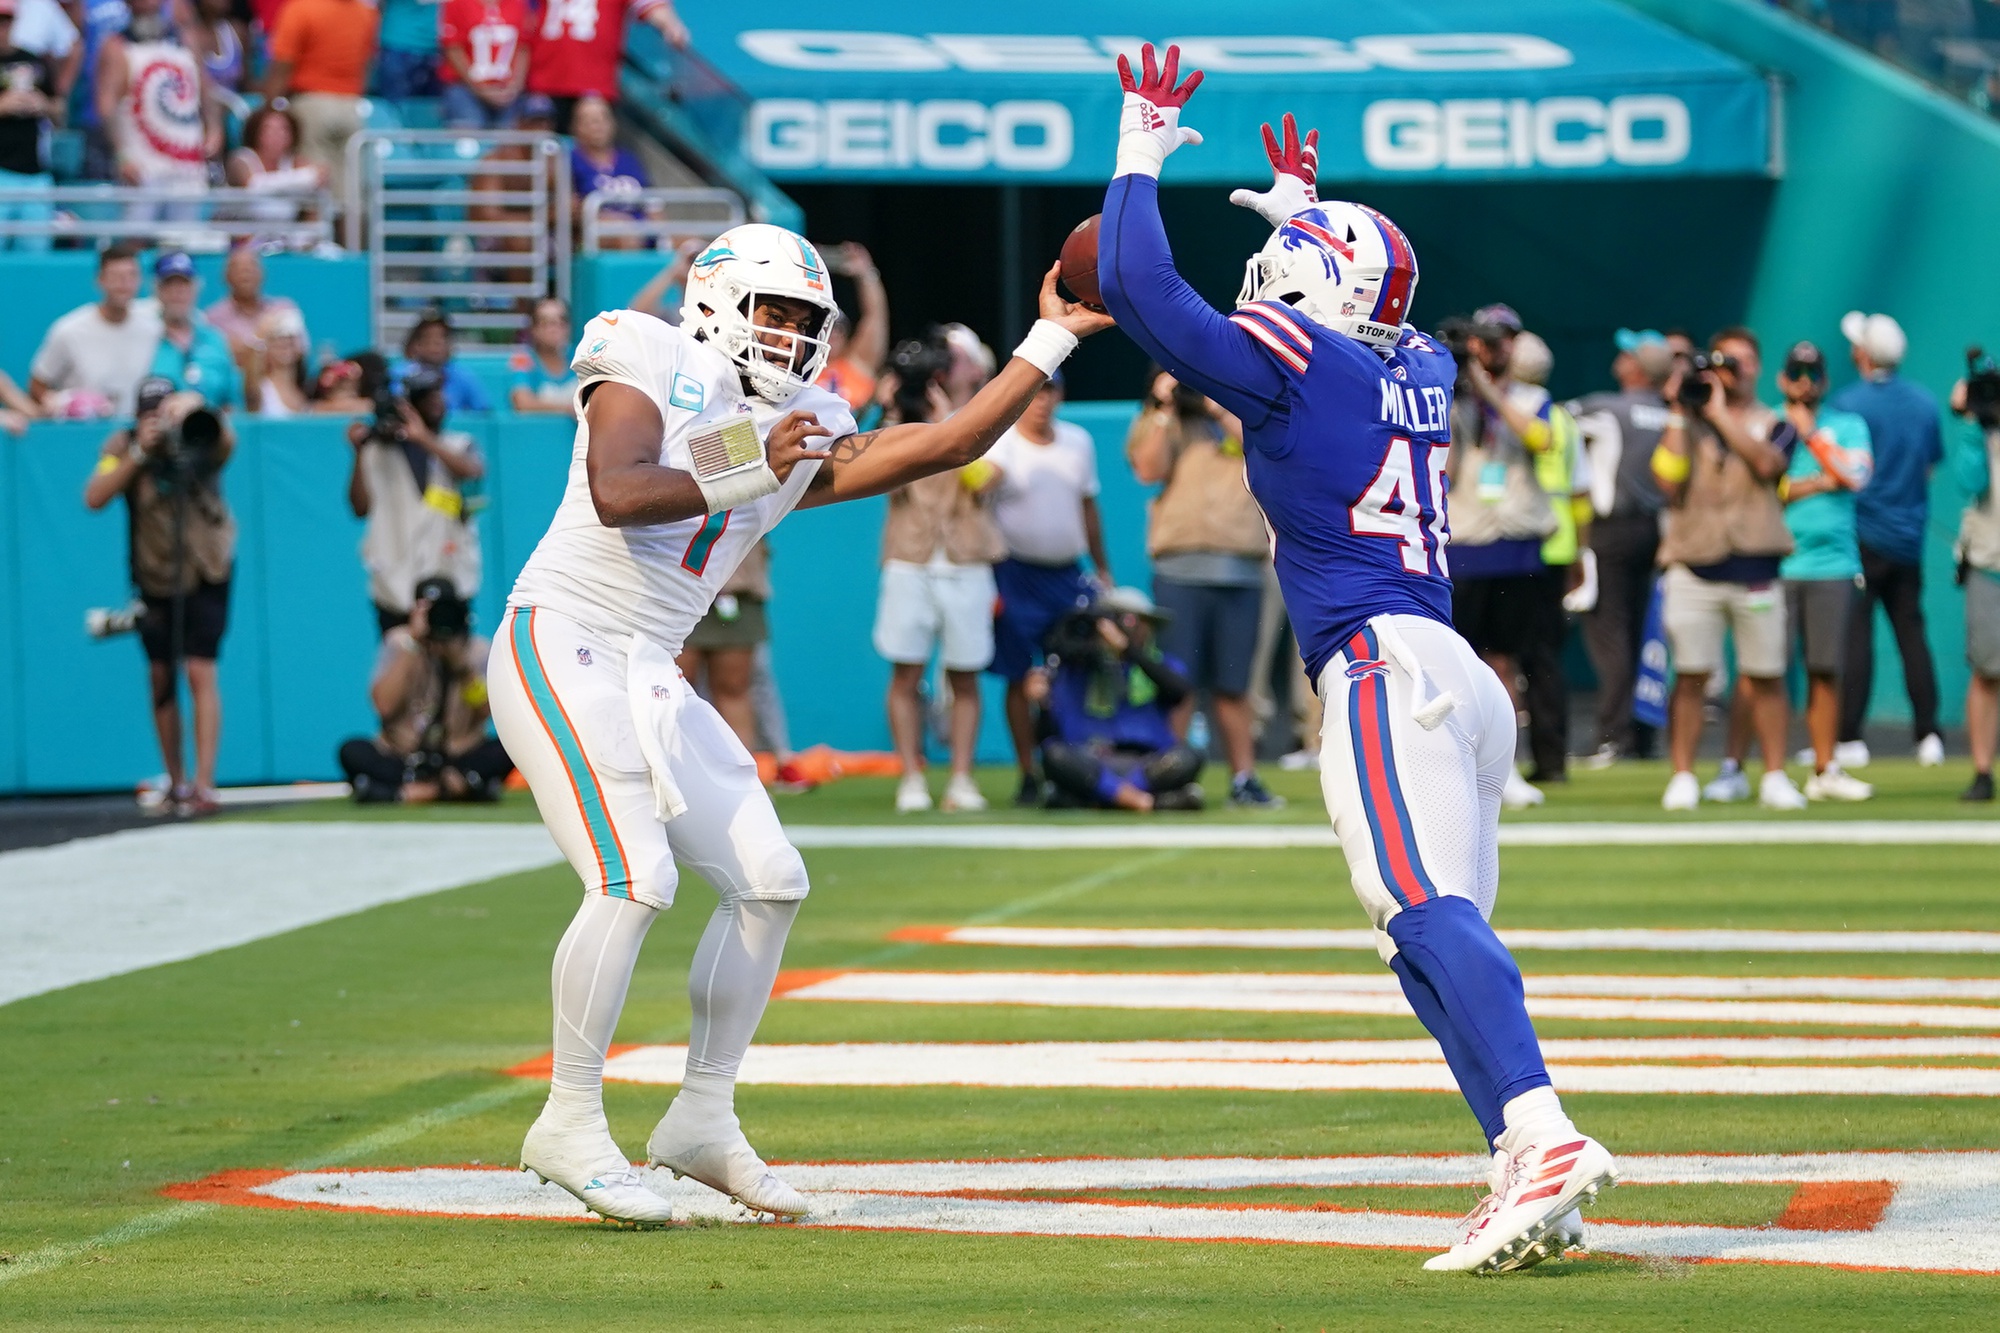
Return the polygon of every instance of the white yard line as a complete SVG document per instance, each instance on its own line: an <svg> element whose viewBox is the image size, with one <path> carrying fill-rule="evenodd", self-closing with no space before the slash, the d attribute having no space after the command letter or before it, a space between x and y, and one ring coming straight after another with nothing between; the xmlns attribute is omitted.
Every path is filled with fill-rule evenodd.
<svg viewBox="0 0 2000 1333"><path fill-rule="evenodd" d="M1322 824L1176 825L1138 820L1128 824L838 825L789 824L786 834L801 849L918 848L1014 850L1143 849L1165 848L1243 850L1338 847L1331 827ZM2000 820L1926 821L1797 821L1749 820L1677 823L1620 822L1503 823L1500 830L1500 845L1553 847L1798 844L1843 845L2000 845Z"/></svg>
<svg viewBox="0 0 2000 1333"><path fill-rule="evenodd" d="M1588 928L1584 929L1500 929L1498 935L1511 950L1683 952L1986 954L2000 953L2000 932L1946 931L1825 931L1698 929ZM1064 927L971 925L955 927L917 927L897 932L896 938L931 943L1041 948L1094 948L1303 950L1376 952L1375 932L1367 929Z"/></svg>
<svg viewBox="0 0 2000 1333"><path fill-rule="evenodd" d="M132 830L50 846L0 853L0 1003L227 948L378 906L553 863L561 857L541 824L457 823L222 822Z"/></svg>
<svg viewBox="0 0 2000 1333"><path fill-rule="evenodd" d="M1258 1186L1467 1185L1484 1174L1482 1158L1366 1157L1309 1159L1193 1159L805 1164L783 1166L785 1176L810 1196L808 1227L1441 1249L1450 1240L1451 1221L1421 1214L1231 1204L1219 1206L1004 1199L978 1195L1030 1190L1070 1193L1164 1188L1224 1190ZM2000 1153L1871 1153L1742 1157L1634 1157L1620 1160L1625 1180L1632 1183L1886 1183L1895 1193L1872 1230L1826 1231L1589 1222L1593 1250L1647 1256L1842 1265L1908 1270L2000 1272ZM554 1219L581 1218L580 1203L518 1171L466 1168L300 1172L235 1190L234 1201L275 1200L311 1207L369 1209L424 1215ZM741 1219L735 1207L707 1188L654 1173L652 1183L686 1218ZM1615 1193L1597 1211L1616 1216Z"/></svg>

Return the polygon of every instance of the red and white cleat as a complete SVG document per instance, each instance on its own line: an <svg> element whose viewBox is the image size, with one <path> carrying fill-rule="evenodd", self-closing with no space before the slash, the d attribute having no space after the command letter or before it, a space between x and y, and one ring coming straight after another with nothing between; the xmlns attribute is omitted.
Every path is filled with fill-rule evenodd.
<svg viewBox="0 0 2000 1333"><path fill-rule="evenodd" d="M1531 1144L1504 1163L1497 1188L1466 1217L1458 1240L1451 1249L1424 1262L1425 1270L1499 1273L1526 1268L1581 1244L1581 1208L1617 1181L1617 1169L1609 1152L1594 1140L1573 1132L1546 1143Z"/></svg>

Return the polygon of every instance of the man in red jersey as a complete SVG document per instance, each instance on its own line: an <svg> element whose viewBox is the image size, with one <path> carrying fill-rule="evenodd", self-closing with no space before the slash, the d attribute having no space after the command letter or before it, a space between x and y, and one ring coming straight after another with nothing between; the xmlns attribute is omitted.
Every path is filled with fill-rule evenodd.
<svg viewBox="0 0 2000 1333"><path fill-rule="evenodd" d="M615 101L627 18L633 15L655 27L672 47L685 50L689 40L687 29L676 14L670 0L547 0L531 58L527 90L548 95L556 104L558 130L567 134L575 103L583 94L593 92Z"/></svg>
<svg viewBox="0 0 2000 1333"><path fill-rule="evenodd" d="M513 128L516 106L526 79L534 27L525 0L446 0L439 17L445 125L452 128L504 129Z"/></svg>

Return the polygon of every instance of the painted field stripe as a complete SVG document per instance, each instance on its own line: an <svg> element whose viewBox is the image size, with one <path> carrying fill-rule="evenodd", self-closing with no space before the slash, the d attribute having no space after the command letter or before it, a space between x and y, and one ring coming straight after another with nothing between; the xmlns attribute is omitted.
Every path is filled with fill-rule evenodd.
<svg viewBox="0 0 2000 1333"><path fill-rule="evenodd" d="M1123 824L842 825L788 824L789 840L802 849L930 847L979 850L1260 849L1339 847L1331 827L1322 824L1172 825L1150 819ZM1584 847L1620 846L1825 845L2000 846L2000 819L1954 821L1779 821L1502 823L1499 838L1501 846Z"/></svg>
<svg viewBox="0 0 2000 1333"><path fill-rule="evenodd" d="M738 1081L757 1085L875 1087L925 1086L1125 1088L1134 1089L1228 1088L1267 1091L1457 1091L1450 1071L1433 1042L1389 1040L1321 1043L1191 1042L963 1044L908 1043L752 1046ZM1819 1038L1828 1049L1809 1050L1774 1039L1688 1039L1672 1039L1648 1050L1644 1041L1602 1042L1556 1040L1543 1043L1544 1056L1560 1091L1647 1094L1964 1096L2000 1096L2000 1068L1960 1065L1910 1066L1632 1063L1636 1060L1694 1059L1997 1058L2000 1043L1981 1039L1929 1051L1889 1039L1861 1043ZM612 1081L656 1085L678 1085L685 1069L685 1046L639 1046L612 1056L605 1074ZM523 1065L515 1070L546 1079L546 1073Z"/></svg>
<svg viewBox="0 0 2000 1333"><path fill-rule="evenodd" d="M1208 1011L1291 1012L1408 1016L1408 1005L1390 978L1361 975L1208 973L1125 974L1016 972L849 972L814 974L802 985L781 973L774 994L798 1000L931 1004L1014 1005ZM1533 1017L1595 1020L2000 1029L2000 1008L1780 1000L1732 1000L1595 997L1537 994L1530 978L1528 1008ZM1659 978L1662 988L1680 979Z"/></svg>
<svg viewBox="0 0 2000 1333"><path fill-rule="evenodd" d="M1617 929L1499 929L1500 938L1511 950L1580 951L1943 954L2000 954L2000 932L1945 931L1921 932L1621 928ZM974 926L913 926L897 929L889 938L908 942L1042 948L1091 948L1308 950L1376 952L1374 932L1364 929Z"/></svg>

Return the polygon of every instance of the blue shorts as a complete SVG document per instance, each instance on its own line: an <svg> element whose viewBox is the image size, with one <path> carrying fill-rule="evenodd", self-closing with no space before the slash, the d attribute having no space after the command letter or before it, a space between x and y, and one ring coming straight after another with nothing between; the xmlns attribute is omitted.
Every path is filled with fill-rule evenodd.
<svg viewBox="0 0 2000 1333"><path fill-rule="evenodd" d="M1161 650L1185 663L1194 688L1226 696L1242 696L1249 692L1263 599L1263 588L1181 583L1156 575L1153 590L1155 602L1172 617L1159 633Z"/></svg>
<svg viewBox="0 0 2000 1333"><path fill-rule="evenodd" d="M1043 639L1054 624L1066 613L1091 603L1096 589L1077 561L1061 566L1044 566L1009 558L992 567L999 601L994 623L994 655L988 670L1012 683L1019 681L1044 658Z"/></svg>

